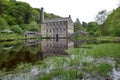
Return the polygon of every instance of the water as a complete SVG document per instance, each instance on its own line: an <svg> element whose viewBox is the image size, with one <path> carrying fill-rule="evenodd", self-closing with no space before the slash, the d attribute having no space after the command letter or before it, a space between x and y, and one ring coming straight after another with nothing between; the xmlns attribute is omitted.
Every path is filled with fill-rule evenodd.
<svg viewBox="0 0 120 80"><path fill-rule="evenodd" d="M72 41L65 39L60 39L57 41L54 39L48 39L40 40L32 39L30 40L20 41L4 42L0 43L0 70L5 69L8 71L15 69L18 64L23 63L29 63L34 65L35 64L39 61L41 61L47 57L50 56L64 56L69 55L64 51L67 49L71 47L74 47L74 43Z"/></svg>

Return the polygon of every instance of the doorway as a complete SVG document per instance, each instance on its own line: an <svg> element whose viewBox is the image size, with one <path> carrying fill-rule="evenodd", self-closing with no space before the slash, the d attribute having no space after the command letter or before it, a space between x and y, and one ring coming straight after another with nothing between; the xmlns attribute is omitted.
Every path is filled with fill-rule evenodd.
<svg viewBox="0 0 120 80"><path fill-rule="evenodd" d="M56 41L58 41L59 37L58 33L57 35L56 33Z"/></svg>

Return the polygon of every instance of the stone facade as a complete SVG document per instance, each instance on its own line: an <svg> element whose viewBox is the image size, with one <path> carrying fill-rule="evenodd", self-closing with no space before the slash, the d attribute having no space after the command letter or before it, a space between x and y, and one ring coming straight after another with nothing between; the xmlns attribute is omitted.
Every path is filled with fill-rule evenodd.
<svg viewBox="0 0 120 80"><path fill-rule="evenodd" d="M42 37L54 37L52 38L59 37L63 37L65 38L70 37L68 36L74 33L73 23L72 20L70 16L69 17L61 18L48 19L44 19L44 15L43 8L41 8L41 22L40 20L41 24L41 33Z"/></svg>

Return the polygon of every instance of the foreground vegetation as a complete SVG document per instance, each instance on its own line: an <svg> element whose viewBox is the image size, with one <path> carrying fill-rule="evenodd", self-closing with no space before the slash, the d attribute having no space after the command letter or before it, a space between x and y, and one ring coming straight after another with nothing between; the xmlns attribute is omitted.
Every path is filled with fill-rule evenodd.
<svg viewBox="0 0 120 80"><path fill-rule="evenodd" d="M4 71L1 72L2 78L3 79L10 77L8 78L12 79L19 78L29 80L30 78L40 80L70 80L85 79L113 79L114 75L115 75L113 70L115 70L119 69L120 65L120 63L118 59L120 58L120 53L119 55L120 49L120 44L113 43L109 43L105 44L99 44L95 45L91 44L84 45L82 46L87 48L71 48L66 51L70 54L68 56L64 57L49 57L44 60L43 61L40 65L34 65L26 64L18 65L17 72L15 71L10 74L11 75L3 75L7 77L2 77ZM86 47L90 46L89 47L89 48ZM120 79L120 74L119 77Z"/></svg>

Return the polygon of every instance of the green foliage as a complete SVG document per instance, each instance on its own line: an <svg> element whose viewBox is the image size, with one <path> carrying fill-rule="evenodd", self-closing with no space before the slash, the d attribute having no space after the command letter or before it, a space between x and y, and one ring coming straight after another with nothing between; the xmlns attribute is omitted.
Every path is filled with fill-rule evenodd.
<svg viewBox="0 0 120 80"><path fill-rule="evenodd" d="M14 34L15 33L20 34L24 35L23 34L23 31L40 31L40 9L36 8L32 8L29 4L24 2L13 0L0 0L0 31L5 29L9 29L13 31L14 33L13 34L10 34L8 35L17 35L15 34ZM60 17L53 14L50 14L45 12L45 18L51 18ZM2 35L4 35L3 33ZM3 39L2 37L1 39Z"/></svg>
<svg viewBox="0 0 120 80"><path fill-rule="evenodd" d="M50 13L43 13L45 14L45 18L56 18L60 16L57 16L52 13L48 14Z"/></svg>
<svg viewBox="0 0 120 80"><path fill-rule="evenodd" d="M20 34L23 32L21 28L20 29L19 25L12 25L10 29L14 32Z"/></svg>
<svg viewBox="0 0 120 80"><path fill-rule="evenodd" d="M79 35L75 35L74 37L73 35L73 39L77 41L78 40L88 40L88 36L87 35L81 36Z"/></svg>
<svg viewBox="0 0 120 80"><path fill-rule="evenodd" d="M120 36L120 7L119 7L115 10L113 10L113 11L108 17L102 26L101 24L101 27L103 27L105 31L101 32L105 34L103 35L116 36Z"/></svg>
<svg viewBox="0 0 120 80"><path fill-rule="evenodd" d="M0 30L3 30L8 28L8 25L5 19L4 18L0 18Z"/></svg>
<svg viewBox="0 0 120 80"><path fill-rule="evenodd" d="M22 39L23 37L24 36L19 34L13 33L1 33L0 36L0 40L11 40L12 39L13 40L18 39Z"/></svg>
<svg viewBox="0 0 120 80"><path fill-rule="evenodd" d="M119 51L120 53L120 44L115 43L117 44L114 43L111 43L109 44L101 44L97 46L96 45L92 45L92 50L89 52L95 57L100 57L98 58L105 57L110 57L119 58L120 56Z"/></svg>
<svg viewBox="0 0 120 80"><path fill-rule="evenodd" d="M84 29L80 22L78 18L77 18L75 22L74 23L74 32L78 31L79 30L84 30Z"/></svg>
<svg viewBox="0 0 120 80"><path fill-rule="evenodd" d="M32 10L31 15L31 20L29 21L36 21L38 24L40 20L40 10L35 8L35 9Z"/></svg>
<svg viewBox="0 0 120 80"><path fill-rule="evenodd" d="M28 4L27 3L14 0L1 0L0 3L0 14L1 18L5 19L6 21L10 26L15 25L29 24L30 22L34 21L38 23L39 23L40 17L40 9L36 8L33 8ZM52 18L59 17L53 14L51 14L45 13L45 18Z"/></svg>
<svg viewBox="0 0 120 80"><path fill-rule="evenodd" d="M89 22L86 28L88 33L91 35L100 35L99 26L97 22Z"/></svg>
<svg viewBox="0 0 120 80"><path fill-rule="evenodd" d="M29 27L29 31L40 31L40 24L37 24L37 22L33 21L27 26Z"/></svg>
<svg viewBox="0 0 120 80"><path fill-rule="evenodd" d="M96 70L100 73L100 75L107 77L110 75L106 74L107 73L110 71L112 71L112 67L113 68L111 64L106 63L102 63L98 66L97 66Z"/></svg>

